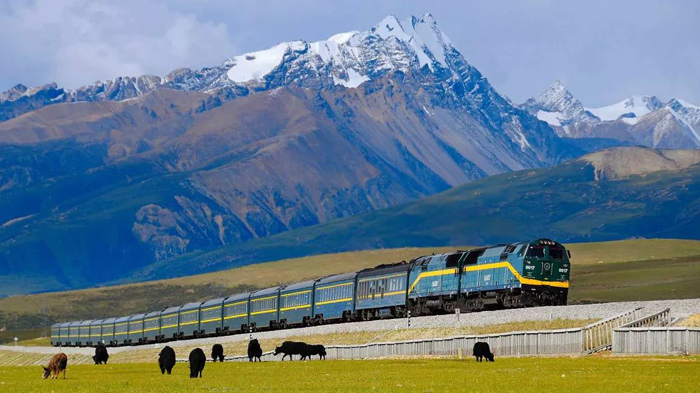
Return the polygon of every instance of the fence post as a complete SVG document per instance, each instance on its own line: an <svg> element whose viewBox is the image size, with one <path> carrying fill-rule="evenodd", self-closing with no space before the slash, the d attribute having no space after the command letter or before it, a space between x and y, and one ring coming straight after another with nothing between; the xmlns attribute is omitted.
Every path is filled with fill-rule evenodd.
<svg viewBox="0 0 700 393"><path fill-rule="evenodd" d="M411 325L411 312L409 309L407 312L407 326L410 327Z"/></svg>

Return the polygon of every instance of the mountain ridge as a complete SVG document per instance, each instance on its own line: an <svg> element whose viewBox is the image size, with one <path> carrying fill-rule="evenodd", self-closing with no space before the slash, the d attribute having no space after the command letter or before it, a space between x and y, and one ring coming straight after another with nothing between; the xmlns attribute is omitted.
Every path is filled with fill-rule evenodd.
<svg viewBox="0 0 700 393"><path fill-rule="evenodd" d="M576 138L613 138L623 143L658 148L700 148L700 107L676 98L663 102L655 96L631 96L615 104L597 108L587 108L567 90L561 82L557 80L539 96L528 100L520 106L541 120L547 122L561 137Z"/></svg>

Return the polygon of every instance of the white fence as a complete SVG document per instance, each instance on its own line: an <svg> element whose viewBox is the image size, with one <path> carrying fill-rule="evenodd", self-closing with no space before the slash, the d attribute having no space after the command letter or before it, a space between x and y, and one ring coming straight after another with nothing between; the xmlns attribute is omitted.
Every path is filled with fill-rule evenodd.
<svg viewBox="0 0 700 393"><path fill-rule="evenodd" d="M554 330L510 332L497 334L460 336L456 337L362 344L358 345L335 345L326 347L327 359L361 359L395 357L436 356L457 356L460 350L464 356L470 356L475 342L488 342L492 352L497 356L567 355L579 355L589 353L603 347L610 347L613 329L639 318L641 309L637 308L607 319L579 328ZM271 351L263 354L262 360L280 360L282 355L274 356ZM246 356L236 356L225 359L229 361L248 361Z"/></svg>
<svg viewBox="0 0 700 393"><path fill-rule="evenodd" d="M625 328L614 329L613 338L613 345L612 349L614 353L625 354L700 354L700 328L666 327L647 327L629 328Z"/></svg>

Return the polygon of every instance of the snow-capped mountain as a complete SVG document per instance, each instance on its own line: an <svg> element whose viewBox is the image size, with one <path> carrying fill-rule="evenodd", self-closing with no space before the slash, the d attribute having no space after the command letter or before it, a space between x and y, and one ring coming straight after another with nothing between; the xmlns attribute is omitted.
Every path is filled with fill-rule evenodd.
<svg viewBox="0 0 700 393"><path fill-rule="evenodd" d="M316 88L337 85L354 88L364 82L394 71L418 70L426 66L428 71L446 79L450 77L459 78L460 66L455 58L461 56L449 39L438 27L432 15L427 14L420 18L413 17L400 21L394 16L389 16L371 29L363 32L355 31L337 34L324 41L315 42L299 41L284 42L267 49L231 57L218 66L198 70L178 69L162 78L157 76L123 77L101 81L73 90L60 88L53 84L31 89L19 84L0 95L0 105L7 106L13 102L33 99L37 102L27 110L54 103L82 101L122 100L140 96L159 86L163 86L178 90L217 93L224 89L230 90L226 94L246 95L250 92L291 85ZM0 121L14 117L22 111L9 111L4 106L0 115Z"/></svg>
<svg viewBox="0 0 700 393"><path fill-rule="evenodd" d="M538 97L527 100L522 106L526 110L554 128L560 136L574 138L599 138L614 139L627 144L635 144L658 148L700 148L700 108L682 100L672 99L665 103L655 96L632 96L612 105L596 108L586 108L557 80Z"/></svg>

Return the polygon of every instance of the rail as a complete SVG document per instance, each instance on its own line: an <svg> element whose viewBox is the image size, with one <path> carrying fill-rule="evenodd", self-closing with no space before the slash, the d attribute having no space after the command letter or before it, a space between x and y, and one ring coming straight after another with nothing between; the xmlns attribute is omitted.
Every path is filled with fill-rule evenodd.
<svg viewBox="0 0 700 393"><path fill-rule="evenodd" d="M583 340L583 352L590 354L601 350L610 348L612 345L612 338L613 330L618 327L629 323L638 319L641 313L642 308L640 307L622 313L612 317L587 325L582 328Z"/></svg>
<svg viewBox="0 0 700 393"><path fill-rule="evenodd" d="M670 307L663 310L658 312L635 320L626 324L620 326L620 328L647 327L662 327L670 325Z"/></svg>

